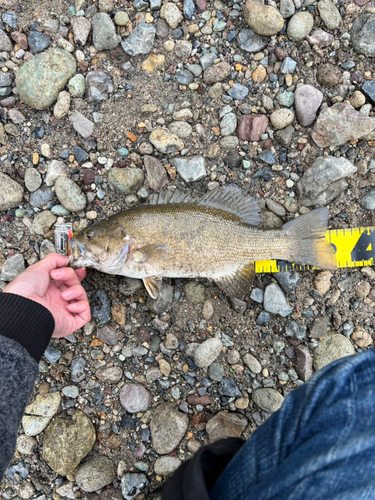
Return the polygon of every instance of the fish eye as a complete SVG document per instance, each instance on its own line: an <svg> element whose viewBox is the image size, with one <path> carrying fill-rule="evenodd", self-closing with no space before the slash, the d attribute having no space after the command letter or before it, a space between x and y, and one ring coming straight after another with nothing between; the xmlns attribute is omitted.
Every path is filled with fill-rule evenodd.
<svg viewBox="0 0 375 500"><path fill-rule="evenodd" d="M94 237L94 233L91 231L89 232L87 232L86 235L87 239L89 239L89 240L93 238Z"/></svg>

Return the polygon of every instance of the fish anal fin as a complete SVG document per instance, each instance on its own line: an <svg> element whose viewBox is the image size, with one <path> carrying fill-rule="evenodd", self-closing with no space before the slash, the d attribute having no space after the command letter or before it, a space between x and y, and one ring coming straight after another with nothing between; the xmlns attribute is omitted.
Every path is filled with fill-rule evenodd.
<svg viewBox="0 0 375 500"><path fill-rule="evenodd" d="M148 293L151 297L152 298L156 300L158 297L162 284L162 277L146 277L148 278L143 278L143 282L146 289Z"/></svg>
<svg viewBox="0 0 375 500"><path fill-rule="evenodd" d="M164 261L168 257L170 253L169 246L165 244L151 244L138 248L133 251L133 259L138 263L145 263L160 262Z"/></svg>
<svg viewBox="0 0 375 500"><path fill-rule="evenodd" d="M214 280L217 285L230 297L241 298L248 292L251 287L254 280L255 274L255 268L253 263L251 263L241 267L233 273Z"/></svg>

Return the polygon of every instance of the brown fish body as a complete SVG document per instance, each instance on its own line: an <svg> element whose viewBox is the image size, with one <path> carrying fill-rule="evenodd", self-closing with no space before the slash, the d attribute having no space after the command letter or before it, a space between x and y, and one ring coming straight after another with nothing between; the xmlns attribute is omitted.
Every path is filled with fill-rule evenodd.
<svg viewBox="0 0 375 500"><path fill-rule="evenodd" d="M142 279L150 295L155 298L161 286L162 277L178 277L182 278L203 277L212 279L231 296L242 296L250 288L255 274L254 261L269 259L278 259L325 268L336 268L336 259L332 248L325 238L328 216L328 211L324 208L312 211L285 224L281 230L262 231L253 227L259 223L259 206L255 200L249 197L244 197L238 188L229 186L196 200L180 193L164 193L154 200L154 204L135 207L115 215L84 230L71 240L71 260L73 267L93 267L103 272Z"/></svg>

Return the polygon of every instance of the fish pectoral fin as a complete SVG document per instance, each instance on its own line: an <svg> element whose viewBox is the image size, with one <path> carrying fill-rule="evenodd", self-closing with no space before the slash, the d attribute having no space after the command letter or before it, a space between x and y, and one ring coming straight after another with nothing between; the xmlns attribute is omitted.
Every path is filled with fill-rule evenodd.
<svg viewBox="0 0 375 500"><path fill-rule="evenodd" d="M255 268L253 263L250 263L241 267L233 273L214 280L217 285L230 297L241 298L248 292L252 285L255 275Z"/></svg>
<svg viewBox="0 0 375 500"><path fill-rule="evenodd" d="M170 252L169 246L165 244L149 244L134 250L133 255L133 259L138 263L143 263L160 262L165 260L169 256Z"/></svg>
<svg viewBox="0 0 375 500"><path fill-rule="evenodd" d="M143 278L143 282L146 289L148 293L153 299L157 299L158 296L162 285L162 278L160 277L146 277L148 278Z"/></svg>

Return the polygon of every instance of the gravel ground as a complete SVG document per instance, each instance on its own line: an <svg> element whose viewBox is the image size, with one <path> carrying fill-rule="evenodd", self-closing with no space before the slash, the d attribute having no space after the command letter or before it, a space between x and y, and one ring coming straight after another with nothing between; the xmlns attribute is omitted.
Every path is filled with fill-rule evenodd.
<svg viewBox="0 0 375 500"><path fill-rule="evenodd" d="M268 0L266 5L249 1L187 0L183 2L108 0L45 1L3 0L0 5L0 290L27 266L53 250L54 222L73 222L75 231L126 208L145 203L150 195L163 189L177 189L199 195L232 182L263 202L263 228L276 228L317 206L329 206L331 229L375 225L375 116L372 108L375 103L375 3L367 1ZM227 436L248 436L280 407L286 395L311 377L312 373L333 360L373 346L374 269L366 268L257 275L253 289L242 300L230 299L208 280L166 280L158 300L149 299L141 281L89 271L84 284L91 302L93 319L84 329L67 338L52 341L41 362L39 376L20 431L16 455L1 484L3 499L86 498L92 500L149 499L165 478L202 445Z"/></svg>

